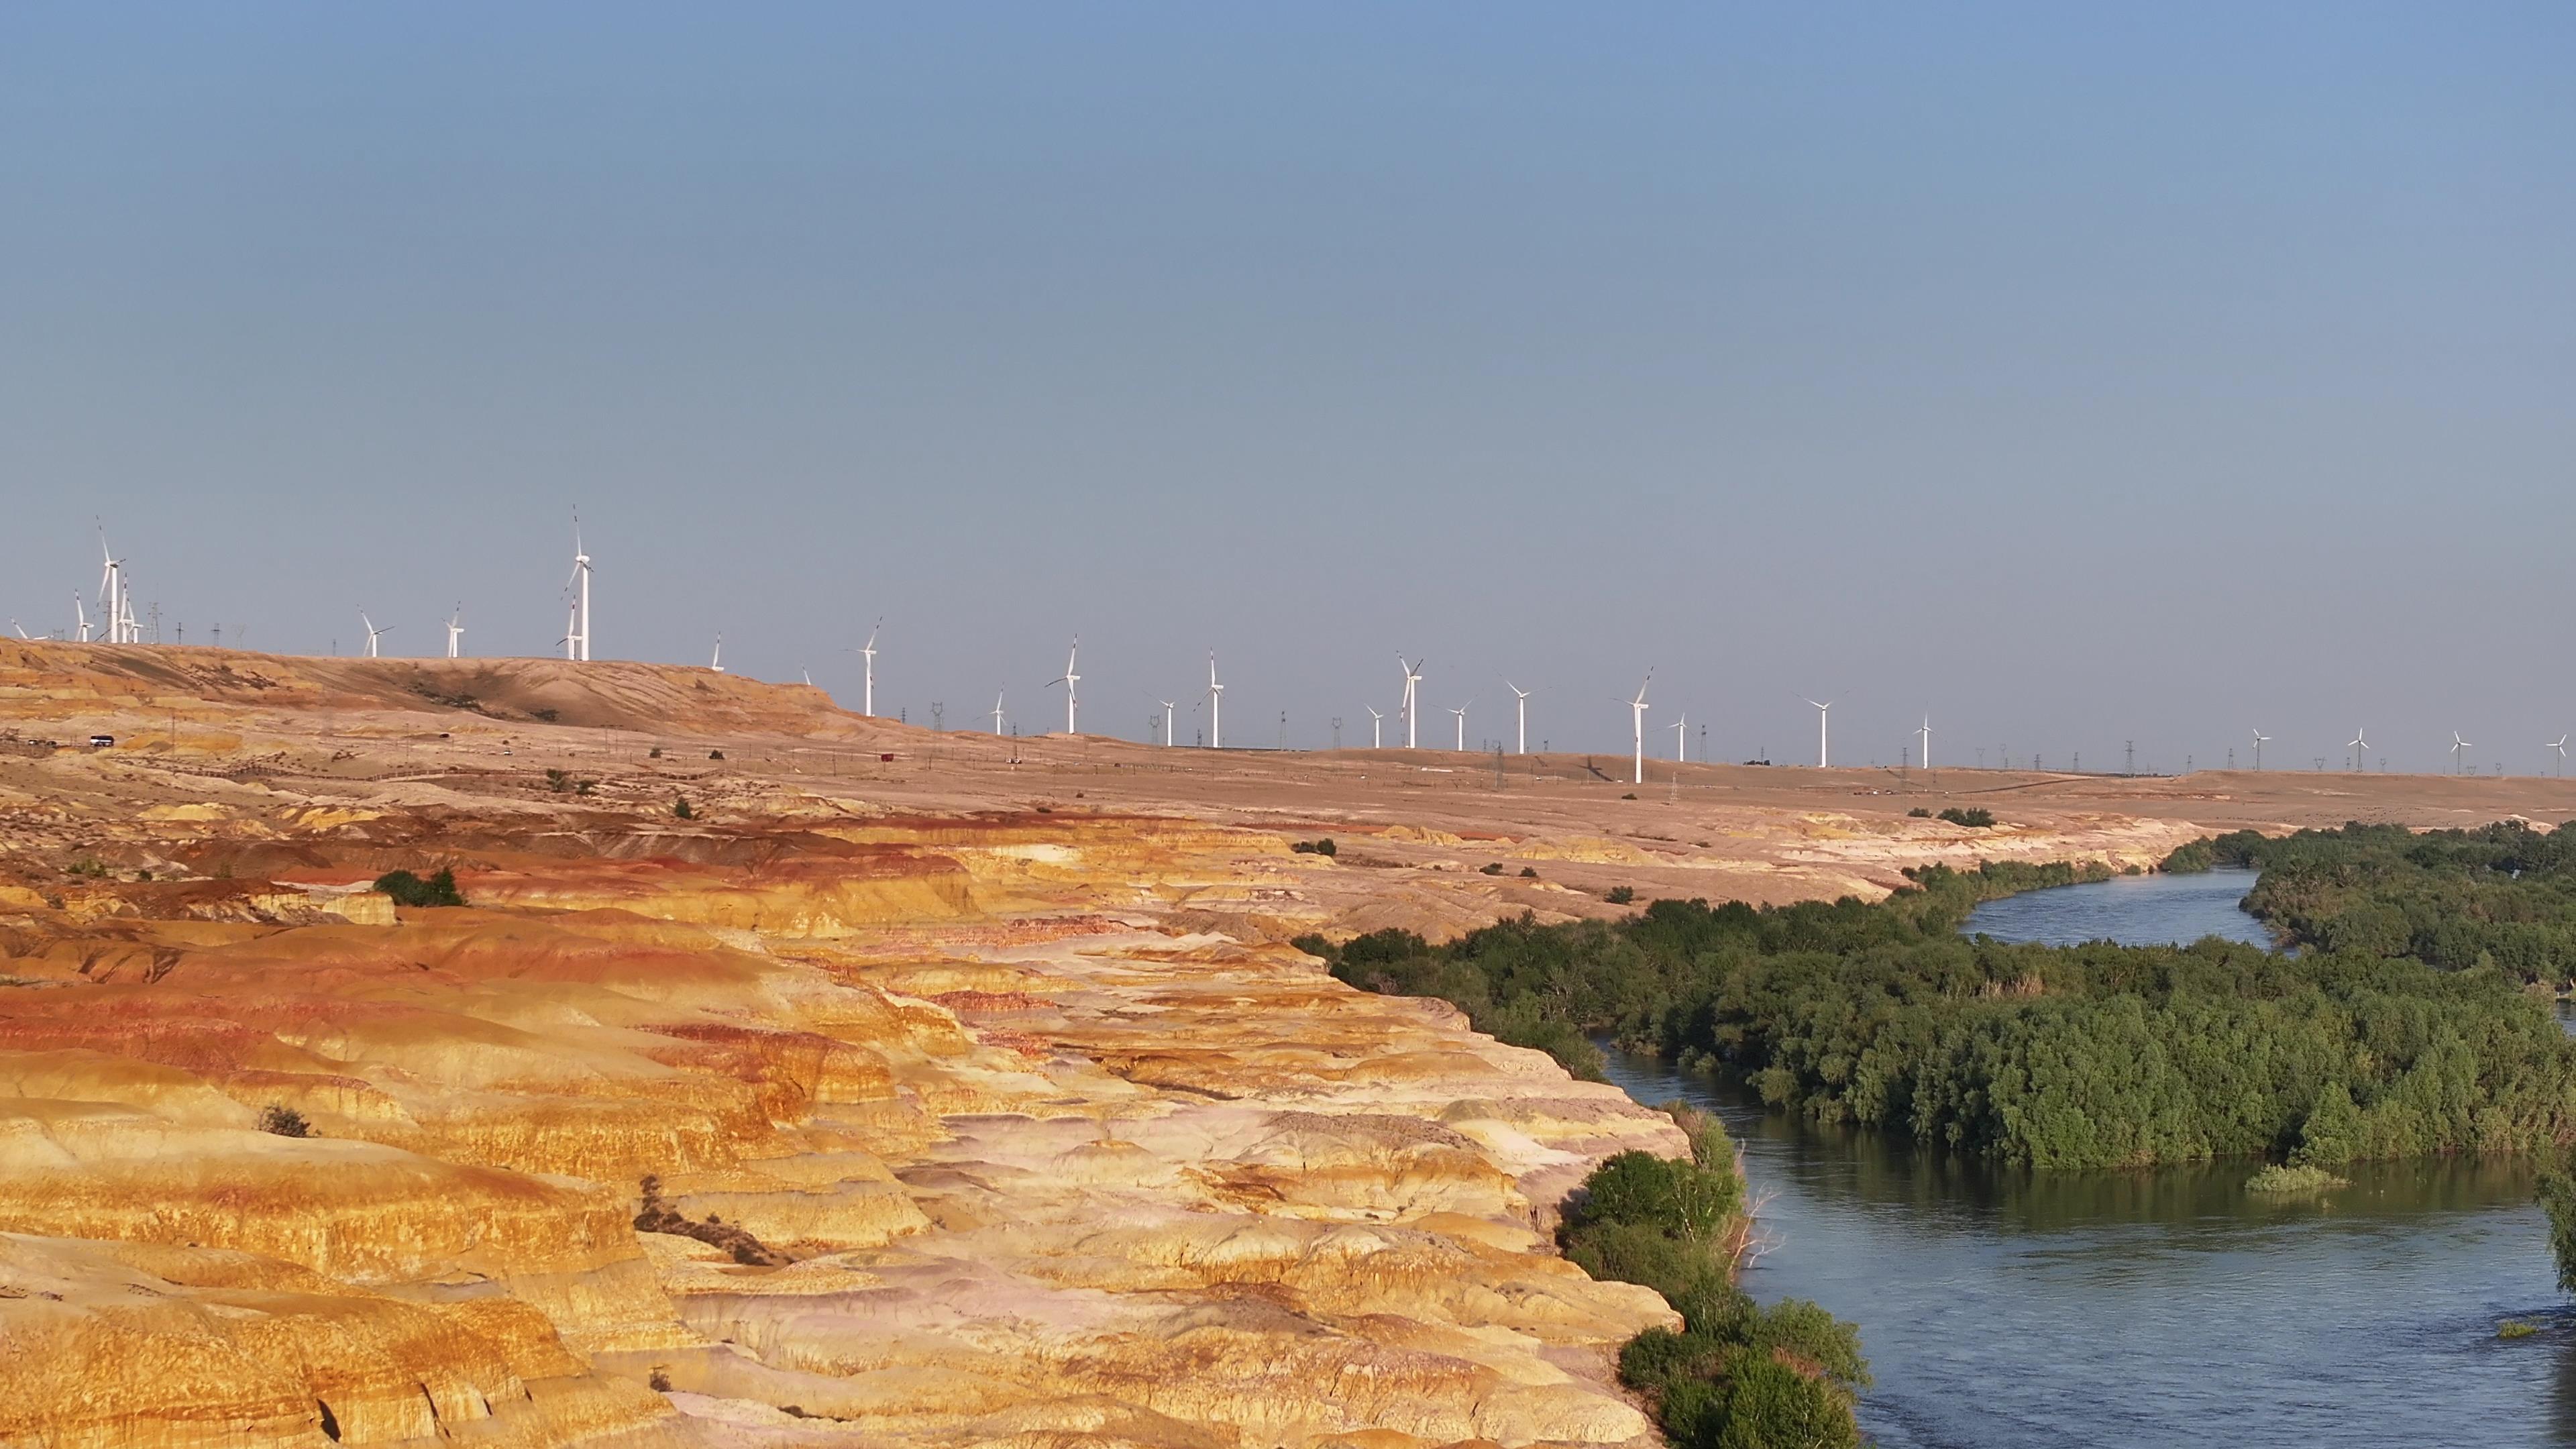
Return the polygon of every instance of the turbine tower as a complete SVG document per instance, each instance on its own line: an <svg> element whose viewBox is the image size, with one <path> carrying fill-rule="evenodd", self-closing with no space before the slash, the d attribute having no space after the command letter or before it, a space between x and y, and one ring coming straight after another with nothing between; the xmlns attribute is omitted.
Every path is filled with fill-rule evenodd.
<svg viewBox="0 0 2576 1449"><path fill-rule="evenodd" d="M1686 734L1687 718L1686 713L1677 719L1673 727L1676 731L1676 752L1675 760L1678 765L1687 762L1686 748L1687 740Z"/></svg>
<svg viewBox="0 0 2576 1449"><path fill-rule="evenodd" d="M1927 713L1917 733L1921 736L1920 758L1922 767L1928 771L1930 767L1929 756L1929 739L1931 734Z"/></svg>
<svg viewBox="0 0 2576 1449"><path fill-rule="evenodd" d="M367 634L367 657L372 658L380 657L378 641L383 633L391 632L391 626L381 629L376 628L362 608L362 622L365 626Z"/></svg>
<svg viewBox="0 0 2576 1449"><path fill-rule="evenodd" d="M2357 728L2354 740L2347 742L2347 747L2356 751L2353 757L2355 770L2359 772L2363 767L2363 756L2369 747L2366 738L2366 728Z"/></svg>
<svg viewBox="0 0 2576 1449"><path fill-rule="evenodd" d="M1382 737L1382 723L1384 716L1372 707L1365 707L1372 718L1372 749L1383 748Z"/></svg>
<svg viewBox="0 0 2576 1449"><path fill-rule="evenodd" d="M449 659L461 658L461 637L464 631L461 621L461 600L455 611L445 625L446 635L446 646L445 657Z"/></svg>
<svg viewBox="0 0 2576 1449"><path fill-rule="evenodd" d="M1820 702L1800 696L1805 702L1819 709L1819 769L1826 768L1829 763L1829 748L1828 729L1829 711L1835 701Z"/></svg>
<svg viewBox="0 0 2576 1449"><path fill-rule="evenodd" d="M1075 670L1079 644L1077 635L1069 652L1067 669L1062 676L1048 682L1046 687L1064 686L1067 692L1067 719L1066 734L1071 735L1077 734L1078 686L1081 677Z"/></svg>
<svg viewBox="0 0 2576 1449"><path fill-rule="evenodd" d="M83 643L90 642L90 634L91 626L84 609L82 597L75 591L74 596L77 630L77 641Z"/></svg>
<svg viewBox="0 0 2576 1449"><path fill-rule="evenodd" d="M864 663L863 688L863 716L873 717L873 663L876 652L875 642L882 623L881 618L872 628L866 642L858 651L862 654Z"/></svg>
<svg viewBox="0 0 2576 1449"><path fill-rule="evenodd" d="M1400 712L1406 727L1406 749L1417 748L1417 687L1422 677L1421 669L1426 660L1407 664L1399 654L1399 665L1404 677L1403 697Z"/></svg>
<svg viewBox="0 0 2576 1449"><path fill-rule="evenodd" d="M1003 733L1004 715L1003 700L1007 690L997 691L996 703L992 712L993 732L997 737Z"/></svg>
<svg viewBox="0 0 2576 1449"><path fill-rule="evenodd" d="M715 637L714 650L710 666L711 671L720 674L724 672L721 662L721 651L722 635L719 631Z"/></svg>
<svg viewBox="0 0 2576 1449"><path fill-rule="evenodd" d="M1464 722L1467 710L1473 703L1472 697L1464 706L1454 707L1449 710L1455 717L1456 727L1456 741L1455 748L1462 753L1464 749Z"/></svg>
<svg viewBox="0 0 2576 1449"><path fill-rule="evenodd" d="M591 558L582 547L577 511L574 516L575 538L575 553L572 571L567 587L572 593L566 636L563 641L567 660L587 662L591 658L592 620L590 596Z"/></svg>
<svg viewBox="0 0 2576 1449"><path fill-rule="evenodd" d="M1651 681L1651 666L1646 674L1636 697L1628 703L1632 711L1632 731L1634 751L1633 783L1643 784L1643 749L1642 718L1648 707L1645 696Z"/></svg>
<svg viewBox="0 0 2576 1449"><path fill-rule="evenodd" d="M2560 765L2559 776L2564 778L2569 736L2563 733L2558 741L2548 743L2546 747L2557 752L2560 757Z"/></svg>
<svg viewBox="0 0 2576 1449"><path fill-rule="evenodd" d="M1516 743L1516 753L1526 756L1526 702L1531 692L1520 690L1506 678L1506 685L1516 697L1517 726Z"/></svg>
<svg viewBox="0 0 2576 1449"><path fill-rule="evenodd" d="M108 547L102 527L100 531L103 565L99 597L108 631L106 642L113 644L140 643L140 631L134 620L130 602L130 590L123 571L124 561L115 559Z"/></svg>
<svg viewBox="0 0 2576 1449"><path fill-rule="evenodd" d="M1216 657L1212 650L1209 656L1209 680L1211 723L1209 748L1221 750L1221 697L1225 686L1218 681Z"/></svg>
<svg viewBox="0 0 2576 1449"><path fill-rule="evenodd" d="M2258 727L2252 731L2254 756L2253 767L2256 771L2262 770L2261 755L2262 745L2270 741L2272 737L2262 734Z"/></svg>
<svg viewBox="0 0 2576 1449"><path fill-rule="evenodd" d="M2461 773L2466 750L2474 747L2472 743L2464 740L2455 729L2453 733L2453 743L2449 750L2454 756L2455 775Z"/></svg>
<svg viewBox="0 0 2576 1449"><path fill-rule="evenodd" d="M1176 701L1158 701L1164 712L1165 736L1164 747L1169 748L1174 744L1174 716Z"/></svg>

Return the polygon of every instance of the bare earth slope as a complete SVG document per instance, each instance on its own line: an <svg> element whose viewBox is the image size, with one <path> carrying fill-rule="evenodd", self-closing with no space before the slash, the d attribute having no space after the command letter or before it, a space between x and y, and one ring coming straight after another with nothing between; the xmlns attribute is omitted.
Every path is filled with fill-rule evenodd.
<svg viewBox="0 0 2576 1449"><path fill-rule="evenodd" d="M817 692L688 669L549 661L319 661L177 649L0 645L0 734L74 744L0 747L0 1444L830 1444L1213 1445L1639 1443L1649 1427L1611 1381L1609 1354L1670 1311L1643 1289L1588 1281L1549 1246L1555 1205L1595 1160L1625 1146L1680 1150L1668 1122L1471 1030L1445 1006L1350 992L1284 938L1397 924L1442 935L1511 913L1612 914L1602 889L1776 900L1888 889L1904 865L2003 856L2148 862L2211 825L2559 813L2556 782L2340 783L2352 795L2295 795L2252 775L2107 783L2061 777L1698 770L1631 794L1568 757L1511 765L1425 752L1238 757L1092 741L940 735L838 713ZM365 884L390 868L454 869L468 907L399 909ZM2007 818L1988 833L1905 817L1910 804L1976 795ZM1342 847L1331 860L1287 847L1322 833Z"/></svg>

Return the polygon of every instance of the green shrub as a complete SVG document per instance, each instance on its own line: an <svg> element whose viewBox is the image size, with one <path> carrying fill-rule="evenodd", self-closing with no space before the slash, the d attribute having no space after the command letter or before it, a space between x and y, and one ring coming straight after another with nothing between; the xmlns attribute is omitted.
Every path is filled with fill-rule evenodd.
<svg viewBox="0 0 2576 1449"><path fill-rule="evenodd" d="M2499 1339L2511 1341L2529 1337L2539 1332L2536 1324L2520 1320L2506 1320L2499 1323L2496 1334Z"/></svg>
<svg viewBox="0 0 2576 1449"><path fill-rule="evenodd" d="M425 881L409 870L398 869L380 876L373 884L374 889L391 897L398 905L414 907L461 906L467 904L457 888L452 869L444 868Z"/></svg>
<svg viewBox="0 0 2576 1449"><path fill-rule="evenodd" d="M1328 837L1315 840L1294 842L1291 846L1292 852L1320 855L1329 858L1337 855L1337 847L1334 841Z"/></svg>
<svg viewBox="0 0 2576 1449"><path fill-rule="evenodd" d="M2576 1294L2576 1172L2571 1172L2576 1163L2562 1158L2558 1165L2539 1175L2537 1197L2547 1217L2558 1285L2562 1292Z"/></svg>
<svg viewBox="0 0 2576 1449"><path fill-rule="evenodd" d="M1636 897L1632 886L1622 885L1609 889L1604 898L1609 904L1624 905L1632 903Z"/></svg>
<svg viewBox="0 0 2576 1449"><path fill-rule="evenodd" d="M1996 819L1990 811L1983 807L1947 807L1940 811L1935 818L1967 828L1990 828L1996 824Z"/></svg>
<svg viewBox="0 0 2576 1449"><path fill-rule="evenodd" d="M673 812L675 818L686 819L694 818L694 813L690 804L685 797L675 797Z"/></svg>
<svg viewBox="0 0 2576 1449"><path fill-rule="evenodd" d="M2161 864L2160 869L2171 874L2205 873L2215 868L2216 856L2210 841L2203 839L2189 842L2170 853Z"/></svg>
<svg viewBox="0 0 2576 1449"><path fill-rule="evenodd" d="M1908 818L1932 818L1933 812L1927 807L1918 806L1907 810Z"/></svg>
<svg viewBox="0 0 2576 1449"><path fill-rule="evenodd" d="M1538 872L1532 867L1524 866L1519 873L1520 878L1527 879L1538 879Z"/></svg>
<svg viewBox="0 0 2576 1449"><path fill-rule="evenodd" d="M2315 1192L2349 1185L2348 1181L2320 1167L2309 1164L2290 1165L2272 1164L2259 1169L2246 1183L2246 1190L2254 1194L2277 1196Z"/></svg>
<svg viewBox="0 0 2576 1449"><path fill-rule="evenodd" d="M1503 866L1499 863L1490 862L1480 868L1480 873L1489 876L1500 876L1503 871Z"/></svg>

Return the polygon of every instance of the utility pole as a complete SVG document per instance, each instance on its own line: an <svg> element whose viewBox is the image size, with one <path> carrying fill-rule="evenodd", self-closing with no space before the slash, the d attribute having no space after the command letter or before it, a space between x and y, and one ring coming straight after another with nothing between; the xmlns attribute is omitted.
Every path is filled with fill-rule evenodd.
<svg viewBox="0 0 2576 1449"><path fill-rule="evenodd" d="M1341 731L1343 723L1342 717L1332 717L1331 724L1333 748L1338 751L1341 746Z"/></svg>
<svg viewBox="0 0 2576 1449"><path fill-rule="evenodd" d="M1504 790L1504 752L1499 740L1494 747L1494 761L1495 779L1494 788L1498 791Z"/></svg>
<svg viewBox="0 0 2576 1449"><path fill-rule="evenodd" d="M1283 710L1279 715L1279 748L1284 751L1286 747L1285 735L1288 717L1287 712Z"/></svg>
<svg viewBox="0 0 2576 1449"><path fill-rule="evenodd" d="M934 728L935 732L944 730L944 701L934 701L931 707L934 718Z"/></svg>
<svg viewBox="0 0 2576 1449"><path fill-rule="evenodd" d="M2126 775L2131 778L2135 778L2134 740L2126 741Z"/></svg>

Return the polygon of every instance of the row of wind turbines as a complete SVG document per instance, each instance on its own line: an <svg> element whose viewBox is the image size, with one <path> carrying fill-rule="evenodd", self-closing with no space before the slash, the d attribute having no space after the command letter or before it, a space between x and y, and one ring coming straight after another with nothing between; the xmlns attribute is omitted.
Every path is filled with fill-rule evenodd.
<svg viewBox="0 0 2576 1449"><path fill-rule="evenodd" d="M103 525L98 529L103 568L96 595L101 617L94 626L83 593L73 592L76 639L82 643L139 644L146 642L135 608L130 566L109 547ZM584 546L577 510L573 516L573 558L564 588L568 622L558 643L567 661L588 662L593 656L593 559ZM1403 729L1405 749L1420 749L1421 686L1427 661L1398 655L1401 689L1395 717ZM1631 712L1633 783L1644 784L1645 720L1655 670L1648 668L1635 695L1619 701ZM1073 640L1063 672L1043 687L1064 689L1066 733L1079 734L1079 636ZM883 620L879 619L860 646L847 650L863 660L862 715L874 717L875 666ZM1208 748L1222 749L1222 705L1226 686L1220 679L1216 653L1208 655ZM1831 767L1830 712L1840 700L1796 696L1818 713L1818 767ZM1506 677L1501 680L1515 702L1515 753L1527 755L1527 705L1533 694ZM460 659L465 631L462 602L443 623L445 658ZM366 658L381 657L381 642L396 626L376 626L367 610L360 608ZM1466 750L1468 712L1477 701L1444 708L1453 718L1453 749ZM2448 750L2454 774L2466 773L2472 743L2454 729ZM1933 730L1927 714L1912 734L1919 742L1918 767L1930 768ZM1163 712L1163 746L1175 746L1177 700L1156 699ZM1673 721L1675 762L1687 762L1689 722L1685 713ZM2345 745L2357 770L2371 747L2363 728ZM991 715L994 734L1005 733L1007 687L997 693ZM1370 705L1372 748L1384 748L1385 713ZM2263 750L2275 737L2252 728L2253 769L2263 770ZM2571 735L2565 734L2541 747L2557 754L2564 775ZM717 634L710 669L722 673L722 634ZM22 640L31 637L14 618L11 626Z"/></svg>

